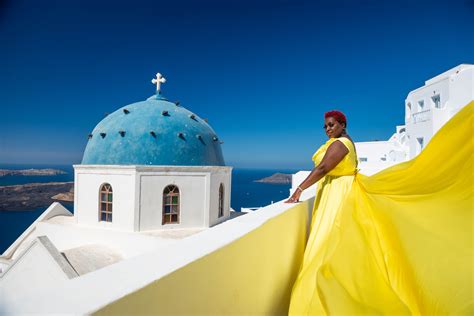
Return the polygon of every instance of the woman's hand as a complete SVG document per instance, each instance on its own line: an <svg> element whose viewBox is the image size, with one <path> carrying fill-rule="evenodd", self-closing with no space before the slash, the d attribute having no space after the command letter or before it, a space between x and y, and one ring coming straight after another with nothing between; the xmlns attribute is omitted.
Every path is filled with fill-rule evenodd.
<svg viewBox="0 0 474 316"><path fill-rule="evenodd" d="M289 199L284 202L287 203L295 203L299 202L299 199L302 192L298 187Z"/></svg>

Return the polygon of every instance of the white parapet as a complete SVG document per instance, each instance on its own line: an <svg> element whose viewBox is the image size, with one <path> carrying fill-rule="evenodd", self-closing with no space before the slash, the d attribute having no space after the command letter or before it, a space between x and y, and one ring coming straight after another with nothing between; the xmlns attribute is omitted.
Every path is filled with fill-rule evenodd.
<svg viewBox="0 0 474 316"><path fill-rule="evenodd" d="M280 201L254 212L233 219L176 242L131 258L125 259L106 267L71 279L65 278L55 278L55 283L50 283L44 278L35 286L25 286L19 291L14 293L0 284L2 311L13 314L34 313L46 314L55 313L89 314L107 308L115 303L138 295L148 300L135 312L145 314L158 314L166 305L173 310L185 309L188 315L195 305L195 313L207 314L230 313L235 311L231 305L238 304L244 314L259 314L283 313L287 310L292 284L297 275L303 253L308 231L313 201L313 196L299 204L288 204ZM181 300L181 306L160 301L163 287L169 293L181 293L174 298ZM212 292L213 303L195 299L195 294L203 291ZM256 287L262 295L257 302L252 294ZM199 271L188 276L189 269ZM171 289L168 284L170 276L173 280ZM234 293L239 293L239 301L234 298ZM269 272L276 274L269 278ZM15 277L12 269L10 277ZM149 296L149 290L155 293Z"/></svg>
<svg viewBox="0 0 474 316"><path fill-rule="evenodd" d="M56 216L73 216L73 214L58 202L54 202L26 229L6 251L0 257L0 259L7 260L13 259L18 252L17 251L19 248L26 247L30 238L35 230L39 222L48 220Z"/></svg>
<svg viewBox="0 0 474 316"><path fill-rule="evenodd" d="M290 189L289 195L291 196L297 188L308 176L311 172L312 171L298 171L298 172L292 175L292 185ZM316 191L317 183L315 184L305 190L301 195L300 201L301 200L305 200L312 196L314 196Z"/></svg>

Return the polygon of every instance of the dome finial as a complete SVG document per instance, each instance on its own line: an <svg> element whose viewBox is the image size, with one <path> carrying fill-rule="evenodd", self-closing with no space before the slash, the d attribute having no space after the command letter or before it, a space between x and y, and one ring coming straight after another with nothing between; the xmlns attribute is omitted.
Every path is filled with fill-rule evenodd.
<svg viewBox="0 0 474 316"><path fill-rule="evenodd" d="M162 73L157 73L156 76L156 80L155 78L151 80L152 83L156 85L156 91L157 95L160 95L161 93L161 88L160 90L161 84L166 82L166 79L160 74Z"/></svg>

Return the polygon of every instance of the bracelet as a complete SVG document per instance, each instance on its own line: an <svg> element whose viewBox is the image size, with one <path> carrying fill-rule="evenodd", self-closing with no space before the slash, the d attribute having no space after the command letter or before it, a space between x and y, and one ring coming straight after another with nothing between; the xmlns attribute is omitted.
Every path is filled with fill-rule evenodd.
<svg viewBox="0 0 474 316"><path fill-rule="evenodd" d="M303 189L299 186L296 188L299 189L302 193L303 191Z"/></svg>

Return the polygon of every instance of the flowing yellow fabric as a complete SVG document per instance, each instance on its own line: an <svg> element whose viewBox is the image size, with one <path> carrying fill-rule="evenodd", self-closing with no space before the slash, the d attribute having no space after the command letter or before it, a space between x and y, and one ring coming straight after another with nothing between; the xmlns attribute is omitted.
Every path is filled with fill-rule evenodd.
<svg viewBox="0 0 474 316"><path fill-rule="evenodd" d="M412 160L389 168L373 176L329 175L321 180L318 187L310 234L299 274L293 287L289 315L355 315L359 314L474 315L473 289L474 285L473 235L474 219L474 102L471 102L450 120L433 138L419 156ZM355 166L348 158L341 162L338 170L349 170ZM356 155L352 146L343 139L339 139L347 146L351 155ZM320 156L327 148L326 143L321 149Z"/></svg>

